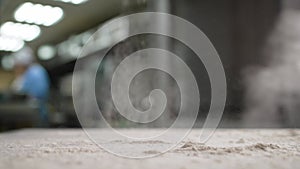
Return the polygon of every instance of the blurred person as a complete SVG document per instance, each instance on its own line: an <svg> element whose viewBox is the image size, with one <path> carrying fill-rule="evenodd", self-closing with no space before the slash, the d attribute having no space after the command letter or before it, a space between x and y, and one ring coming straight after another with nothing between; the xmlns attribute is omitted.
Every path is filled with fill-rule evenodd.
<svg viewBox="0 0 300 169"><path fill-rule="evenodd" d="M299 111L300 105L300 57L300 10L289 9L285 9L282 13L275 28L270 36L266 49L269 55L267 65L261 68L255 67L246 69L246 83L247 88L246 93L246 111L244 117L244 122L246 127L300 127L300 115Z"/></svg>
<svg viewBox="0 0 300 169"><path fill-rule="evenodd" d="M21 49L21 50L14 54L14 59L15 63L14 70L16 76L11 86L12 90L16 93L22 93L28 96L29 100L37 103L38 105L40 122L39 126L47 126L48 124L47 103L49 92L50 83L49 82L49 77L47 71L39 64L35 62L33 51L29 47L25 47Z"/></svg>

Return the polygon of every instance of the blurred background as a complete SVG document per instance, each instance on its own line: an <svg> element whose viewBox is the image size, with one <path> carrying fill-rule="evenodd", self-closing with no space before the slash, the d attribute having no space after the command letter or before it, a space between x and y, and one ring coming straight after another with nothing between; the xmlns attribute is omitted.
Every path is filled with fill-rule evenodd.
<svg viewBox="0 0 300 169"><path fill-rule="evenodd" d="M72 76L79 76L83 80L73 85L74 94L82 96L81 105L84 122L91 127L99 127L103 122L96 119L95 111L89 106L91 97L86 91L92 77L90 72L95 65L95 61L111 44L118 42L135 29L141 29L155 23L167 31L177 29L161 18L149 18L143 21L117 23L98 31L101 26L112 19L133 13L146 11L170 13L183 18L194 24L203 31L215 47L222 61L225 70L227 81L227 101L220 127L234 128L247 127L300 127L300 119L300 2L296 0L228 0L222 1L212 0L64 0L0 0L0 131L29 127L49 127L53 128L76 127L81 127L74 109L72 97ZM151 47L161 48L171 50L183 59L189 66L196 76L201 96L201 103L197 120L195 127L201 127L205 119L210 106L210 85L207 73L202 63L190 49L182 43L172 38L156 35L146 34L131 37L115 45L104 58L104 62L99 67L96 79L96 97L104 117L113 127L139 127L127 121L118 114L111 99L109 86L112 74L119 63L127 56L136 51ZM149 70L137 76L131 85L130 96L133 104L137 109L145 110L149 107L149 103L143 99L152 89L159 88L164 90L168 99L167 107L163 116L155 122L141 127L163 127L170 126L176 117L180 106L180 91L174 80L167 74L153 70ZM86 46L86 53L78 59L81 50L89 39L94 44ZM80 60L80 70L73 72L76 59ZM169 64L166 60L160 61Z"/></svg>

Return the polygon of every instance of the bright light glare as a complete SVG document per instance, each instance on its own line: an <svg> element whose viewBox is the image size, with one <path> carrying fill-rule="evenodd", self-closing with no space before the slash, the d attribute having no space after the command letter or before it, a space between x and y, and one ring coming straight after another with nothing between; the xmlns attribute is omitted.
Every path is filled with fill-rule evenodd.
<svg viewBox="0 0 300 169"><path fill-rule="evenodd" d="M56 1L60 1L66 3L79 4L81 4L89 0L54 0Z"/></svg>
<svg viewBox="0 0 300 169"><path fill-rule="evenodd" d="M35 4L29 2L25 2L27 3L24 3L18 7L14 14L15 19L20 22L24 22L31 23L39 25L50 26L58 22L63 16L63 10L59 7L55 7L47 5Z"/></svg>
<svg viewBox="0 0 300 169"><path fill-rule="evenodd" d="M10 51L15 52L21 49L24 45L24 41L20 39L9 37L4 36L0 36L0 50L5 51Z"/></svg>
<svg viewBox="0 0 300 169"><path fill-rule="evenodd" d="M14 37L25 40L26 41L31 41L38 37L39 36L41 31L39 27L35 25L23 24L19 23L7 22L1 26L0 31L1 35L12 37Z"/></svg>
<svg viewBox="0 0 300 169"><path fill-rule="evenodd" d="M53 46L45 45L40 47L39 47L38 51L38 55L39 59L43 60L47 60L51 59L55 56L56 52L55 48Z"/></svg>

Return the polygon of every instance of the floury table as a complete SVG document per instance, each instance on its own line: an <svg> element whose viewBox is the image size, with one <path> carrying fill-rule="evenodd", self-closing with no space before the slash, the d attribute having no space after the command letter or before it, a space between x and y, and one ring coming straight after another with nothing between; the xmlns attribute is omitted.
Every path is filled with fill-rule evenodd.
<svg viewBox="0 0 300 169"><path fill-rule="evenodd" d="M271 168L288 168L295 169L300 167L300 129L218 129L212 138L204 145L197 143L200 130L194 129L182 143L168 152L156 157L139 160L121 158L111 154L101 149L91 141L81 129L25 129L0 134L0 169L23 168L35 168L39 169L68 168L72 169L79 168L87 169L92 168L108 168L112 169L119 168L137 169L144 168L168 168L189 169L193 168L197 169L202 168L260 168L264 169ZM165 143L159 140L154 140L142 143L136 142L131 143L134 147L145 146L150 146L155 150L151 151L144 151L145 155L149 154L156 153L155 147ZM154 130L144 129L124 129L124 132L128 132L140 134ZM130 149L126 150L126 143L120 141L107 144L124 144L124 151L130 151ZM103 133L108 133L103 129L98 129L99 136ZM172 132L181 132L175 130Z"/></svg>

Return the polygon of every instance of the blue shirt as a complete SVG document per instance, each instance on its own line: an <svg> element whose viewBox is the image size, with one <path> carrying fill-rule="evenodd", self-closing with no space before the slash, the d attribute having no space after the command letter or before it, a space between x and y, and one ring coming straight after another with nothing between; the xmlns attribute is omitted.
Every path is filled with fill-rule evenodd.
<svg viewBox="0 0 300 169"><path fill-rule="evenodd" d="M49 92L49 88L50 84L49 77L47 71L41 66L37 64L33 64L35 65L31 65L24 74L23 79L24 77L23 85L21 89L24 92L30 96L34 98L39 100L46 101L48 97Z"/></svg>

